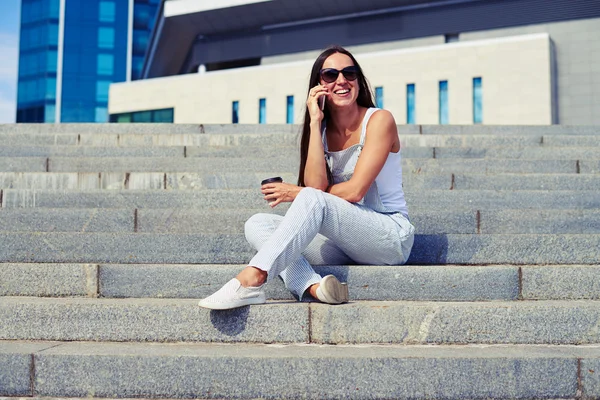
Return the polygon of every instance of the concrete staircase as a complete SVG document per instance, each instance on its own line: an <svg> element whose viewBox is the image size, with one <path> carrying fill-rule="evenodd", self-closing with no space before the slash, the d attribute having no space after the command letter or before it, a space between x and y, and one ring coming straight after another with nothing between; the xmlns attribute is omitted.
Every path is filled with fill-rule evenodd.
<svg viewBox="0 0 600 400"><path fill-rule="evenodd" d="M213 292L242 268L253 253L243 236L243 222L255 212L285 213L285 206L270 210L259 193L259 180L276 174L293 183L297 170L298 126L108 125L10 125L0 126L0 375L0 396L42 397L177 398L600 398L600 127L399 126L404 158L404 187L417 236L408 266L318 266L319 274L333 273L349 284L352 302L338 306L294 301L277 279L268 289L269 304L219 312L197 308L197 300Z"/></svg>

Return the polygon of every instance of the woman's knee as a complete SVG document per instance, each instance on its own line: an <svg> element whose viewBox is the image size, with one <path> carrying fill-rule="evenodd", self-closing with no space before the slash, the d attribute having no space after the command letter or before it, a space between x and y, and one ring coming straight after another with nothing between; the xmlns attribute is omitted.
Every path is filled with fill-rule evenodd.
<svg viewBox="0 0 600 400"><path fill-rule="evenodd" d="M317 203L323 206L325 205L324 194L321 190L316 189L309 187L303 187L295 198L294 203Z"/></svg>
<svg viewBox="0 0 600 400"><path fill-rule="evenodd" d="M248 242L254 245L262 244L262 242L266 241L268 238L277 227L279 223L277 220L281 218L278 214L258 213L251 216L245 223L244 228L245 236Z"/></svg>

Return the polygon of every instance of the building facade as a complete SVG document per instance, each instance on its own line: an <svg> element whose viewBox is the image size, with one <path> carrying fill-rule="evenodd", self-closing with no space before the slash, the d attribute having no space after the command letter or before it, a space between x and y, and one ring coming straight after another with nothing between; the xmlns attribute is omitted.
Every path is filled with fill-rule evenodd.
<svg viewBox="0 0 600 400"><path fill-rule="evenodd" d="M310 66L320 50L331 44L340 44L352 51L365 70L379 105L392 111L399 123L430 124L559 124L581 125L600 124L600 0L356 0L349 2L326 2L319 0L224 0L217 3L198 0L166 0L161 2L157 23L153 32L140 81L111 86L109 108L112 121L135 121L138 115L158 115L155 120L193 123L300 123L303 116Z"/></svg>
<svg viewBox="0 0 600 400"><path fill-rule="evenodd" d="M21 0L21 16L17 116L17 122L108 122L108 91L111 83L135 80L140 77L149 37L154 23L159 0Z"/></svg>

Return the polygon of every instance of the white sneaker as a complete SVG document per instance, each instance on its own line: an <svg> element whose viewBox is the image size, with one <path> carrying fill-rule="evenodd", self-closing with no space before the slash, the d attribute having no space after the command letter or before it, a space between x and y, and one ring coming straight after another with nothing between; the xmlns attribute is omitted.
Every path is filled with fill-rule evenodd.
<svg viewBox="0 0 600 400"><path fill-rule="evenodd" d="M318 300L324 303L333 304L339 304L348 302L349 296L348 287L346 283L342 283L333 275L328 275L323 277L318 288L316 292Z"/></svg>
<svg viewBox="0 0 600 400"><path fill-rule="evenodd" d="M222 310L231 309L248 305L257 304L262 304L266 302L265 293L263 289L264 285L257 287L243 287L238 279L233 278L220 289L209 297L201 300L198 304L201 307L217 310Z"/></svg>

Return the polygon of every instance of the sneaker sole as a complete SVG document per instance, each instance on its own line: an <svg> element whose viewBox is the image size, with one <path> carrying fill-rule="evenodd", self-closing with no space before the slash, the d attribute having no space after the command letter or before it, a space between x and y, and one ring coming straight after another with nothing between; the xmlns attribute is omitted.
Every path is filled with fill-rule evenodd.
<svg viewBox="0 0 600 400"><path fill-rule="evenodd" d="M257 296L259 297L250 298L236 301L232 302L214 303L209 303L202 300L199 301L198 305L203 308L215 310L225 310L237 308L246 306L251 305L257 305L266 303L266 298L263 296Z"/></svg>
<svg viewBox="0 0 600 400"><path fill-rule="evenodd" d="M335 276L331 275L327 275L321 280L320 285L321 291L327 303L332 304L338 304L345 303L349 301L349 294L348 287L346 283L341 283Z"/></svg>

